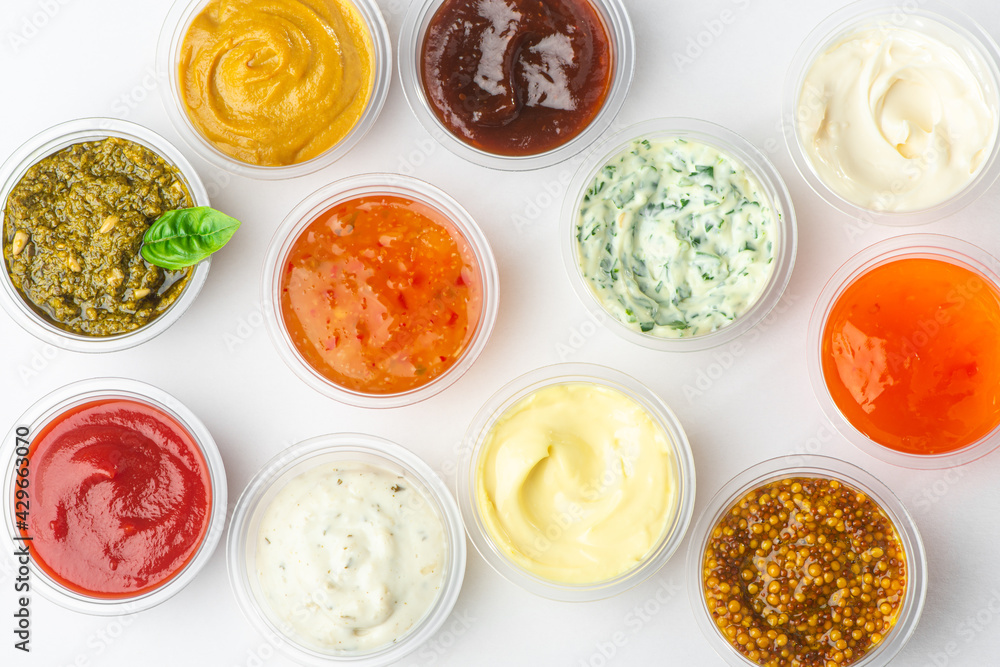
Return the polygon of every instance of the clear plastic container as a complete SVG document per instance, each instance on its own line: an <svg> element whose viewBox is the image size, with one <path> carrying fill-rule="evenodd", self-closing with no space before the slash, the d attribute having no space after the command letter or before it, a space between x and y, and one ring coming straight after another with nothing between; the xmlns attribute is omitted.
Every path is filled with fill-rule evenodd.
<svg viewBox="0 0 1000 667"><path fill-rule="evenodd" d="M478 165L503 170L533 170L557 164L581 152L611 126L627 95L633 79L636 55L634 30L624 3L620 0L589 0L604 22L610 39L613 54L612 75L608 94L600 111L582 132L564 144L545 152L533 155L511 156L487 152L465 143L448 130L431 108L425 93L420 72L420 59L426 33L430 22L445 0L414 0L410 5L401 27L398 53L400 78L408 104L427 132L442 145L457 155Z"/></svg>
<svg viewBox="0 0 1000 667"><path fill-rule="evenodd" d="M156 133L134 123L110 118L86 118L65 122L43 131L18 148L0 168L0 202L5 210L8 196L30 167L40 160L77 143L101 140L110 137L119 137L147 147L178 170L196 206L210 206L205 187L192 166L179 150ZM17 324L40 340L60 348L78 352L110 352L123 350L151 340L176 322L197 297L208 276L211 257L196 265L180 297L164 312L145 325L132 331L111 336L97 337L70 332L55 325L33 308L15 287L5 266L0 273L0 303Z"/></svg>
<svg viewBox="0 0 1000 667"><path fill-rule="evenodd" d="M371 96L361 116L347 135L322 154L304 162L283 166L261 166L241 161L222 152L195 127L187 113L180 89L178 70L183 42L193 20L211 0L175 0L164 22L157 46L156 68L158 81L165 82L170 91L162 95L163 104L173 126L187 144L201 157L214 166L240 176L265 180L293 178L314 172L337 161L351 150L371 129L379 116L388 95L392 71L391 39L387 27L376 0L351 0L361 15L371 37L374 53L374 70Z"/></svg>
<svg viewBox="0 0 1000 667"><path fill-rule="evenodd" d="M718 628L707 606L703 589L703 559L712 531L723 516L748 492L771 481L794 477L836 480L864 493L880 507L895 527L905 553L907 584L905 598L894 626L886 638L860 660L843 663L852 667L874 667L887 665L914 633L923 607L927 588L927 564L923 544L915 523L896 496L881 482L870 474L848 463L828 457L806 455L775 458L755 465L736 476L717 492L699 518L693 530L686 563L689 599L698 624L715 651L732 667L751 667L759 665L738 653Z"/></svg>
<svg viewBox="0 0 1000 667"><path fill-rule="evenodd" d="M487 239L469 213L456 201L439 189L415 178L391 174L367 174L347 178L323 187L306 198L292 210L278 228L269 245L262 274L262 298L268 332L281 358L300 378L317 391L346 404L362 407L383 408L413 404L439 393L456 381L469 369L484 349L494 326L499 306L499 278L495 259ZM324 376L306 361L293 343L284 324L280 310L281 273L288 253L304 229L321 214L337 204L365 195L392 195L423 203L435 210L451 222L468 243L475 256L483 286L483 305L474 334L458 360L442 374L427 383L404 392L384 394L363 393L341 386Z"/></svg>
<svg viewBox="0 0 1000 667"><path fill-rule="evenodd" d="M797 248L797 230L795 213L789 193L778 172L761 152L736 133L710 122L686 118L665 118L650 120L625 128L603 141L588 155L568 186L563 205L560 238L564 263L570 281L579 298L594 317L624 339L651 349L674 352L703 350L729 342L754 327L777 305L791 277ZM728 325L709 333L685 338L665 338L633 330L605 309L583 274L579 258L576 228L580 205L591 182L606 163L636 140L644 138L655 140L685 138L714 147L745 167L759 182L776 217L776 231L772 270L763 291L749 309Z"/></svg>
<svg viewBox="0 0 1000 667"><path fill-rule="evenodd" d="M397 661L418 648L438 630L451 613L460 592L465 572L466 548L457 506L444 484L420 458L401 446L373 436L360 434L335 434L310 438L283 451L266 464L249 483L236 504L227 540L227 557L230 581L241 610L256 630L298 662L309 665L349 664L358 667L380 667ZM404 477L435 510L442 522L447 543L447 559L441 587L433 604L415 625L390 644L366 652L320 651L306 645L272 616L262 592L256 570L256 541L262 517L273 499L289 481L315 467L335 463L361 463L388 470Z"/></svg>
<svg viewBox="0 0 1000 667"><path fill-rule="evenodd" d="M663 401L646 387L626 374L594 364L569 363L543 367L513 380L496 392L478 412L465 434L457 478L457 495L466 529L475 548L497 573L531 593L554 600L577 602L593 601L618 595L653 576L672 556L682 541L693 514L695 495L695 471L693 457L687 437L677 417ZM507 557L493 540L486 526L476 497L478 461L486 438L498 420L521 400L547 386L581 384L610 388L638 403L662 430L672 446L673 477L677 485L674 509L656 543L638 564L612 579L586 584L570 584L549 580L526 570Z"/></svg>
<svg viewBox="0 0 1000 667"><path fill-rule="evenodd" d="M798 171L813 190L829 204L846 215L864 221L897 226L924 224L953 214L975 200L990 188L1000 174L1000 159L997 148L997 124L1000 120L1000 49L989 33L973 19L951 6L932 0L903 4L889 0L861 0L836 11L818 25L805 39L794 56L785 79L782 108L782 126L787 146ZM851 202L835 192L820 178L803 146L799 131L799 108L803 82L814 62L836 39L858 28L878 23L921 32L952 46L978 77L994 117L994 133L989 155L974 178L960 192L937 204L922 209L903 211L888 210L889 206L868 208ZM890 202L894 194L890 191L880 195Z"/></svg>
<svg viewBox="0 0 1000 667"><path fill-rule="evenodd" d="M5 530L11 541L18 536L13 495L16 479L15 461L24 455L24 439L30 441L48 424L75 407L98 400L124 399L146 404L169 416L188 432L198 446L207 466L211 491L211 506L208 527L197 552L184 567L155 589L132 597L109 599L89 596L63 586L31 560L29 564L32 590L36 590L51 601L73 611L94 615L117 616L149 609L169 599L190 583L210 559L224 531L228 506L226 474L221 456L209 431L191 411L171 395L155 387L135 380L115 378L94 378L69 384L49 394L34 404L16 421L3 442L0 458L5 464L3 501ZM37 499L37 488L29 483L29 504Z"/></svg>
<svg viewBox="0 0 1000 667"><path fill-rule="evenodd" d="M920 258L935 259L951 263L969 270L1000 291L1000 266L998 260L983 250L969 243L946 236L926 234L910 234L889 239L875 244L856 254L837 270L824 287L812 312L808 328L809 373L812 386L822 409L828 418L845 438L864 452L889 463L909 468L924 469L946 468L968 463L993 451L1000 443L1000 424L976 441L962 448L939 454L923 455L899 451L880 444L859 431L842 413L834 401L825 381L821 355L823 333L834 304L845 289L870 270L893 261L905 258Z"/></svg>

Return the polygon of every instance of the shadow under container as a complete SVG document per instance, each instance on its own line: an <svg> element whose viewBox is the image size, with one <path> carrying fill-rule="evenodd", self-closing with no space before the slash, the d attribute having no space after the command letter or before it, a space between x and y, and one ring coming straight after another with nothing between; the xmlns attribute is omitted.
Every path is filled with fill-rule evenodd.
<svg viewBox="0 0 1000 667"><path fill-rule="evenodd" d="M221 456L209 431L191 411L171 395L155 387L135 380L116 378L95 378L69 384L49 394L30 407L18 420L5 439L1 459L8 462L4 479L4 525L12 544L23 544L16 541L22 534L17 525L23 519L18 512L38 512L38 473L34 468L39 462L33 457L36 436L46 428L59 423L78 409L95 402L124 401L147 407L189 436L194 443L206 469L210 494L207 526L196 550L186 563L154 588L138 594L107 597L86 594L61 583L31 558L29 562L32 589L54 603L76 612L101 616L118 616L146 610L166 601L192 582L211 557L224 531L228 505L226 476ZM18 489L27 491L27 505L16 505ZM29 481L25 487L18 482L25 479ZM28 475L19 475L27 467Z"/></svg>
<svg viewBox="0 0 1000 667"><path fill-rule="evenodd" d="M860 492L863 498L878 507L894 528L898 542L904 553L906 583L902 601L895 612L895 621L890 631L859 659L842 660L844 667L882 667L890 662L913 635L923 607L927 588L927 564L923 543L912 518L890 489L872 475L846 462L823 456L804 455L775 458L755 465L733 478L714 495L694 527L687 557L688 591L690 603L700 629L718 655L731 667L752 667L766 663L751 659L736 649L730 638L725 635L706 600L706 555L711 539L724 535L721 522L740 511L748 494L769 484L795 479L811 479L825 482L836 481L843 490ZM809 553L796 589L808 593L822 587L822 582L810 585L802 583L812 566L822 569L823 555L822 542L805 540L787 545L799 549L806 548ZM779 570L769 573L768 569L786 561L777 553L781 545L775 542L771 558L763 557L757 577L769 586L777 582L779 588L785 574ZM756 579L743 579L738 587L743 594ZM791 659L777 663L784 667L792 664ZM759 592L762 600L770 591L765 589ZM802 508L810 508L796 499L791 499ZM833 588L840 585L835 577L831 577ZM861 555L877 553L873 548ZM845 647L850 635L844 632ZM763 647L775 646L774 639ZM754 643L753 635L748 635L750 645ZM843 570L833 574L837 576L848 572Z"/></svg>
<svg viewBox="0 0 1000 667"><path fill-rule="evenodd" d="M4 217L8 196L28 170L39 161L73 145L116 137L144 146L177 170L193 201L193 206L210 206L206 189L193 167L179 150L161 136L135 123L111 118L86 118L65 122L43 131L18 148L0 168L0 205L0 217ZM6 264L0 272L0 302L14 321L26 331L44 342L63 349L78 352L112 352L127 349L151 340L175 323L194 301L206 282L211 264L210 256L195 265L182 293L170 307L143 326L128 332L106 336L90 336L69 331L56 325L28 302L12 282Z"/></svg>
<svg viewBox="0 0 1000 667"><path fill-rule="evenodd" d="M565 269L575 293L593 317L623 339L648 348L669 352L702 351L734 340L760 323L778 303L791 277L797 249L797 225L791 197L779 173L763 153L738 134L716 124L696 119L678 117L648 120L628 127L605 139L590 152L574 175L567 189L561 214L560 242ZM699 143L717 151L753 176L762 188L761 195L774 213L774 242L770 271L758 296L734 321L712 331L687 337L667 338L637 330L620 321L615 314L604 307L583 270L577 232L581 209L593 181L611 160L628 149L633 143L643 140L656 141L679 139Z"/></svg>
<svg viewBox="0 0 1000 667"><path fill-rule="evenodd" d="M465 572L466 548L458 508L444 484L424 461L402 446L371 435L346 433L317 436L301 442L285 450L266 463L250 481L237 502L227 538L227 559L230 582L241 611L255 629L297 662L308 665L352 665L356 667L382 667L396 662L416 650L436 633L449 616L459 596ZM309 645L273 613L263 592L257 566L256 545L263 517L278 494L297 477L324 465L362 464L393 472L417 489L421 499L429 504L441 522L444 531L446 558L441 586L432 604L415 624L392 642L366 651L323 651Z"/></svg>
<svg viewBox="0 0 1000 667"><path fill-rule="evenodd" d="M648 388L626 374L594 364L569 363L540 368L511 381L492 396L474 418L466 432L456 481L458 500L466 530L475 548L493 569L507 580L540 597L567 602L584 602L609 598L633 588L654 575L672 556L682 541L693 514L695 494L695 467L688 439L678 419L666 404ZM662 531L639 561L619 574L605 580L583 583L567 583L540 576L518 563L499 546L488 525L479 498L479 468L487 440L498 423L540 392L562 387L596 388L633 403L665 437L670 460L667 475L673 486L670 490L673 502L666 514ZM603 474L597 483L603 485L605 481Z"/></svg>
<svg viewBox="0 0 1000 667"><path fill-rule="evenodd" d="M468 371L485 348L495 323L499 306L499 277L495 259L486 237L469 213L455 200L439 189L415 178L391 174L367 174L347 178L323 187L305 199L290 212L272 238L265 257L262 280L262 298L268 332L281 358L297 376L318 392L348 405L371 408L387 408L413 404L431 397L446 389ZM284 321L282 303L282 275L293 247L319 217L339 204L360 198L380 196L399 198L427 207L442 220L448 223L467 245L475 261L482 294L477 322L470 322L471 334L456 360L438 376L425 383L403 391L387 393L372 393L346 387L326 376L305 358L294 342Z"/></svg>
<svg viewBox="0 0 1000 667"><path fill-rule="evenodd" d="M811 314L808 331L808 370L813 390L824 413L843 437L864 452L890 464L915 469L936 469L963 465L988 454L1000 444L1000 409L997 404L975 405L981 392L1000 392L1000 345L988 341L1000 341L1000 262L978 246L948 236L929 234L910 234L887 239L858 252L838 269L822 289ZM961 273L961 282L948 281L939 291L946 294L922 306L918 301L922 294L930 294L931 282L913 290L911 281L903 281L901 304L916 303L911 330L869 333L863 327L884 326L901 321L900 317L888 316L854 323L859 335L875 336L880 342L865 354L848 353L858 345L844 339L840 344L849 352L838 352L838 358L854 358L851 370L838 370L835 377L828 377L824 365L827 328L835 311L848 291L857 299L868 295L850 290L875 272L907 260L930 260ZM918 405L904 425L909 429L935 425L935 421L916 421L916 416L930 420L935 411L949 410L954 420L948 429L937 431L941 435L978 422L980 436L962 436L967 442L944 449L937 438L924 438L943 451L925 453L899 448L906 434L892 431L871 421L863 426L851 422L834 398L829 385L842 382L846 373L854 373L865 382L852 390L852 396L871 416L877 416L891 391L910 391L905 405ZM978 379L978 391L957 383L970 382L993 370L994 375ZM989 314L974 321L961 319L967 310L974 315ZM977 345L984 356L980 357L963 345ZM978 338L971 335L973 325L978 327ZM895 304L884 304L881 309L886 311ZM903 383L904 373L914 378ZM892 437L893 443L879 441Z"/></svg>

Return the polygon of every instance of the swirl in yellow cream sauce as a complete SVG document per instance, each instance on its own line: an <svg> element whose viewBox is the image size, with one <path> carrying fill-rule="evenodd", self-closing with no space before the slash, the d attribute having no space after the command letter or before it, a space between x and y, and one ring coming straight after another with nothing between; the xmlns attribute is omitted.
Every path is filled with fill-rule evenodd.
<svg viewBox="0 0 1000 667"><path fill-rule="evenodd" d="M616 389L585 382L548 385L522 399L503 414L487 434L477 461L475 498L491 539L510 560L536 576L561 583L586 584L607 581L637 566L659 541L676 511L678 500L673 442L656 420L636 401Z"/></svg>
<svg viewBox="0 0 1000 667"><path fill-rule="evenodd" d="M362 17L350 0L212 0L191 23L182 45L179 72L182 96L189 118L208 141L225 154L252 165L283 166L308 161L336 145L356 125L366 107L373 88L374 54L372 38Z"/></svg>

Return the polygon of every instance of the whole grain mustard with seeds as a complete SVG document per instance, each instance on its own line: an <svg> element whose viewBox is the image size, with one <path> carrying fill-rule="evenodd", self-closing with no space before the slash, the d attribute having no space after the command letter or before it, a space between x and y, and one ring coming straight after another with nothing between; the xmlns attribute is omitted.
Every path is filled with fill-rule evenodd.
<svg viewBox="0 0 1000 667"><path fill-rule="evenodd" d="M764 667L843 667L855 663L885 640L894 627L907 594L907 574L904 550L896 527L880 507L864 493L835 479L797 477L770 481L750 491L728 509L711 532L704 552L702 577L705 602L718 630L740 654Z"/></svg>

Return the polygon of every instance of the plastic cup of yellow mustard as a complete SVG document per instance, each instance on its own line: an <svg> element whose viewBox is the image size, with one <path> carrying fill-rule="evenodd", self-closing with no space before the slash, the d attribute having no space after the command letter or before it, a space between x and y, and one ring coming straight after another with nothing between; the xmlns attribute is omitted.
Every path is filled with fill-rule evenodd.
<svg viewBox="0 0 1000 667"><path fill-rule="evenodd" d="M796 167L811 188L831 206L865 223L916 225L944 218L966 206L990 188L1000 174L997 140L1000 123L1000 48L988 32L972 18L948 5L928 0L903 11L892 0L861 0L832 13L807 36L794 56L786 76L782 114L785 139Z"/></svg>
<svg viewBox="0 0 1000 667"><path fill-rule="evenodd" d="M236 174L262 179L288 178L310 173L339 159L361 140L376 121L387 95L391 76L391 48L386 25L375 0L176 0L161 30L157 56L157 76L170 90L162 97L173 126L202 157L214 165Z"/></svg>
<svg viewBox="0 0 1000 667"><path fill-rule="evenodd" d="M458 481L458 498L466 528L476 549L498 573L536 595L562 601L589 601L615 596L652 576L675 552L692 517L695 494L694 462L684 430L671 410L649 389L623 373L592 364L560 364L532 371L501 388L478 413L466 433Z"/></svg>

